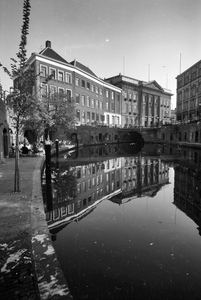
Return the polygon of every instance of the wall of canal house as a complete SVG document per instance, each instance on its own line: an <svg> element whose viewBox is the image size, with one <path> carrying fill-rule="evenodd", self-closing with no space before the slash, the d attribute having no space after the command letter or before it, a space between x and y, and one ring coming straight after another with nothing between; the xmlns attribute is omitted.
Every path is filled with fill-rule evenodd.
<svg viewBox="0 0 201 300"><path fill-rule="evenodd" d="M197 145L196 144L201 146L201 123L199 122L192 123L194 122L191 123L176 125L163 126L161 129L160 135L160 140L164 142L168 142L183 143L191 143L193 147Z"/></svg>

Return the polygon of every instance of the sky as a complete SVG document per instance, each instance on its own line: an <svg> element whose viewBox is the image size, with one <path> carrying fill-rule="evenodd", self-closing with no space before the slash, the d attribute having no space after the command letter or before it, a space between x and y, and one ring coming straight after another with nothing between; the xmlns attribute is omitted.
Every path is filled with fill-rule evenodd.
<svg viewBox="0 0 201 300"><path fill-rule="evenodd" d="M176 76L187 69L201 59L201 20L200 16L201 6L201 0L78 0L31 0L31 9L27 50L27 58L34 52L40 52L45 46L45 41L50 39L54 50L69 62L75 59L90 68L99 78L107 78L120 74L144 81L155 80L161 87L170 89L173 94L172 99L172 110L176 105ZM22 24L23 0L0 0L0 62L9 69L11 62L10 58L15 58L19 48ZM4 90L8 90L12 83L1 67L0 72L0 81Z"/></svg>

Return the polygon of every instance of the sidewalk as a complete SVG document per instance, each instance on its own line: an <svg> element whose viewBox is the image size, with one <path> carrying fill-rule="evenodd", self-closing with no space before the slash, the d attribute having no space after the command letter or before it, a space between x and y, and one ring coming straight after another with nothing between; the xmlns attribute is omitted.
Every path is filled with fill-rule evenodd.
<svg viewBox="0 0 201 300"><path fill-rule="evenodd" d="M0 300L11 300L20 299L26 300L53 299L73 299L70 295L69 290L58 262L50 237L45 217L41 188L41 168L44 161L44 156L30 156L28 157L20 157L20 193L13 193L14 179L14 158L7 158L4 164L0 164L0 271Z"/></svg>

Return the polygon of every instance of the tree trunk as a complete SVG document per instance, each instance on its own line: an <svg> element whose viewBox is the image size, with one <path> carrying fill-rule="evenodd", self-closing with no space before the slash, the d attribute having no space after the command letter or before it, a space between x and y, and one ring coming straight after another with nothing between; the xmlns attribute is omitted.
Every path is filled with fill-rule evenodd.
<svg viewBox="0 0 201 300"><path fill-rule="evenodd" d="M20 192L20 188L19 167L19 130L17 125L16 136L16 144L15 161L15 168L14 185L14 192Z"/></svg>

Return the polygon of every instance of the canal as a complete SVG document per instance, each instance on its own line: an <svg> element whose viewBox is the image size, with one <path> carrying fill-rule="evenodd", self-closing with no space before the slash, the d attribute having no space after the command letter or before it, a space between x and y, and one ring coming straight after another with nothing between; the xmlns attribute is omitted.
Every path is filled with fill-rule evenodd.
<svg viewBox="0 0 201 300"><path fill-rule="evenodd" d="M201 299L201 238L200 234L201 212L201 156L200 151L191 149L157 145L146 145L142 148L137 145L122 144L106 146L86 147L78 150L61 153L58 159L53 156L51 164L51 179L46 182L44 173L42 184L43 188L46 217L55 250L72 295L75 300L84 299L94 300L131 299L152 299L157 300L170 299L174 300L185 299L193 300Z"/></svg>

